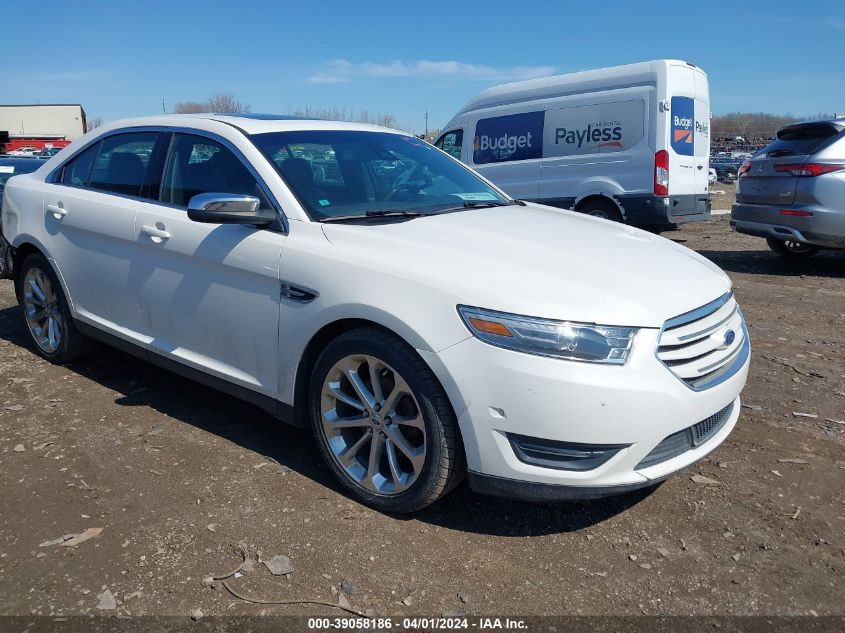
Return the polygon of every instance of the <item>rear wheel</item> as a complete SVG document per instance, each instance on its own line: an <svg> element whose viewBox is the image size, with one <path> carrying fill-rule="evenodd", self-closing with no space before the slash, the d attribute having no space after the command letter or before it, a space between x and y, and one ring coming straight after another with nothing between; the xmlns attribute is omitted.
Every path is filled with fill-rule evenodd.
<svg viewBox="0 0 845 633"><path fill-rule="evenodd" d="M32 254L24 260L18 272L18 297L27 330L34 344L36 353L51 362L61 364L73 361L85 355L92 348L93 342L77 330L61 287L55 274L48 261L41 254Z"/></svg>
<svg viewBox="0 0 845 633"><path fill-rule="evenodd" d="M793 240L779 240L767 238L767 243L771 250L780 255L785 257L794 258L810 257L818 252L819 248Z"/></svg>
<svg viewBox="0 0 845 633"><path fill-rule="evenodd" d="M317 442L324 459L341 484L358 499L380 510L392 512L413 512L433 503L460 482L464 473L463 455L456 420L445 393L433 373L412 348L396 336L374 328L363 328L348 332L329 344L319 357L312 374L309 397L312 423Z"/></svg>
<svg viewBox="0 0 845 633"><path fill-rule="evenodd" d="M622 222L623 218L616 205L608 200L596 198L588 200L576 210L591 216L618 222Z"/></svg>

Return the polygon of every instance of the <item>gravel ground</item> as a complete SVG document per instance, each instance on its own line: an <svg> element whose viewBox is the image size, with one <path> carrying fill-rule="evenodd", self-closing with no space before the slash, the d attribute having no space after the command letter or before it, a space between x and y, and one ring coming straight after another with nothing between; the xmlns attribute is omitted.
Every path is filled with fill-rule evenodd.
<svg viewBox="0 0 845 633"><path fill-rule="evenodd" d="M70 367L51 366L30 352L9 281L0 286L0 615L108 613L187 615L197 608L207 615L259 614L343 614L326 606L266 606L251 604L203 584L204 577L230 571L239 564L238 542L264 560L281 553L292 560L293 575L273 577L261 563L229 584L243 595L265 599L317 599L337 603L339 591L353 607L381 614L844 614L845 452L845 254L827 254L793 265L768 252L763 241L730 233L726 215L708 224L687 226L666 236L699 251L729 272L750 326L754 356L740 423L728 440L708 458L652 491L590 503L536 505L483 497L463 489L411 518L385 515L348 500L323 467L308 433L284 426L253 407L108 349ZM76 545L60 544L64 536L102 527L102 532ZM701 474L718 483L695 483L690 477Z"/></svg>

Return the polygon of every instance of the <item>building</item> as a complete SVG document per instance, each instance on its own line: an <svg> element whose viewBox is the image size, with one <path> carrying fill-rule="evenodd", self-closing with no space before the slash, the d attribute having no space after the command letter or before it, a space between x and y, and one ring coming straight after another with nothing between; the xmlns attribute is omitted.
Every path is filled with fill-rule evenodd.
<svg viewBox="0 0 845 633"><path fill-rule="evenodd" d="M31 147L38 149L49 146L64 146L87 132L86 115L80 104L40 104L38 105L0 105L0 143L5 143L5 152L24 147Z"/></svg>

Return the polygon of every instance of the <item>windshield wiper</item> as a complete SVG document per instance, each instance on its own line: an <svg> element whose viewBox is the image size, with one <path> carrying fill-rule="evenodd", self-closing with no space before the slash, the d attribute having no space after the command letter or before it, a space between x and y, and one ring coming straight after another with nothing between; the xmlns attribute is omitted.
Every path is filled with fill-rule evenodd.
<svg viewBox="0 0 845 633"><path fill-rule="evenodd" d="M374 218L390 218L395 217L414 218L434 214L407 210L370 210L362 214L328 217L321 219L320 222L325 223L335 223L359 220L364 220Z"/></svg>
<svg viewBox="0 0 845 633"><path fill-rule="evenodd" d="M464 201L461 206L449 207L439 210L438 213L443 213L456 211L460 211L464 209L477 209L499 207L510 206L518 204L520 203L517 201L507 202L489 201L485 202L477 201Z"/></svg>

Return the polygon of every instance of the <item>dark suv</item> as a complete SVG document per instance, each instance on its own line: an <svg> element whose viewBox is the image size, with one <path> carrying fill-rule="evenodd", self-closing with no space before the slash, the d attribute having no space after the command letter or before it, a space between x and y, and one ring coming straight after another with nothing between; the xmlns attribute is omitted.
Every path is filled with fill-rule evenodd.
<svg viewBox="0 0 845 633"><path fill-rule="evenodd" d="M845 117L830 120L796 123L780 129L775 140L739 168L736 201L731 212L731 226L738 232L765 238L773 251L787 257L811 256L822 248L845 249Z"/></svg>

